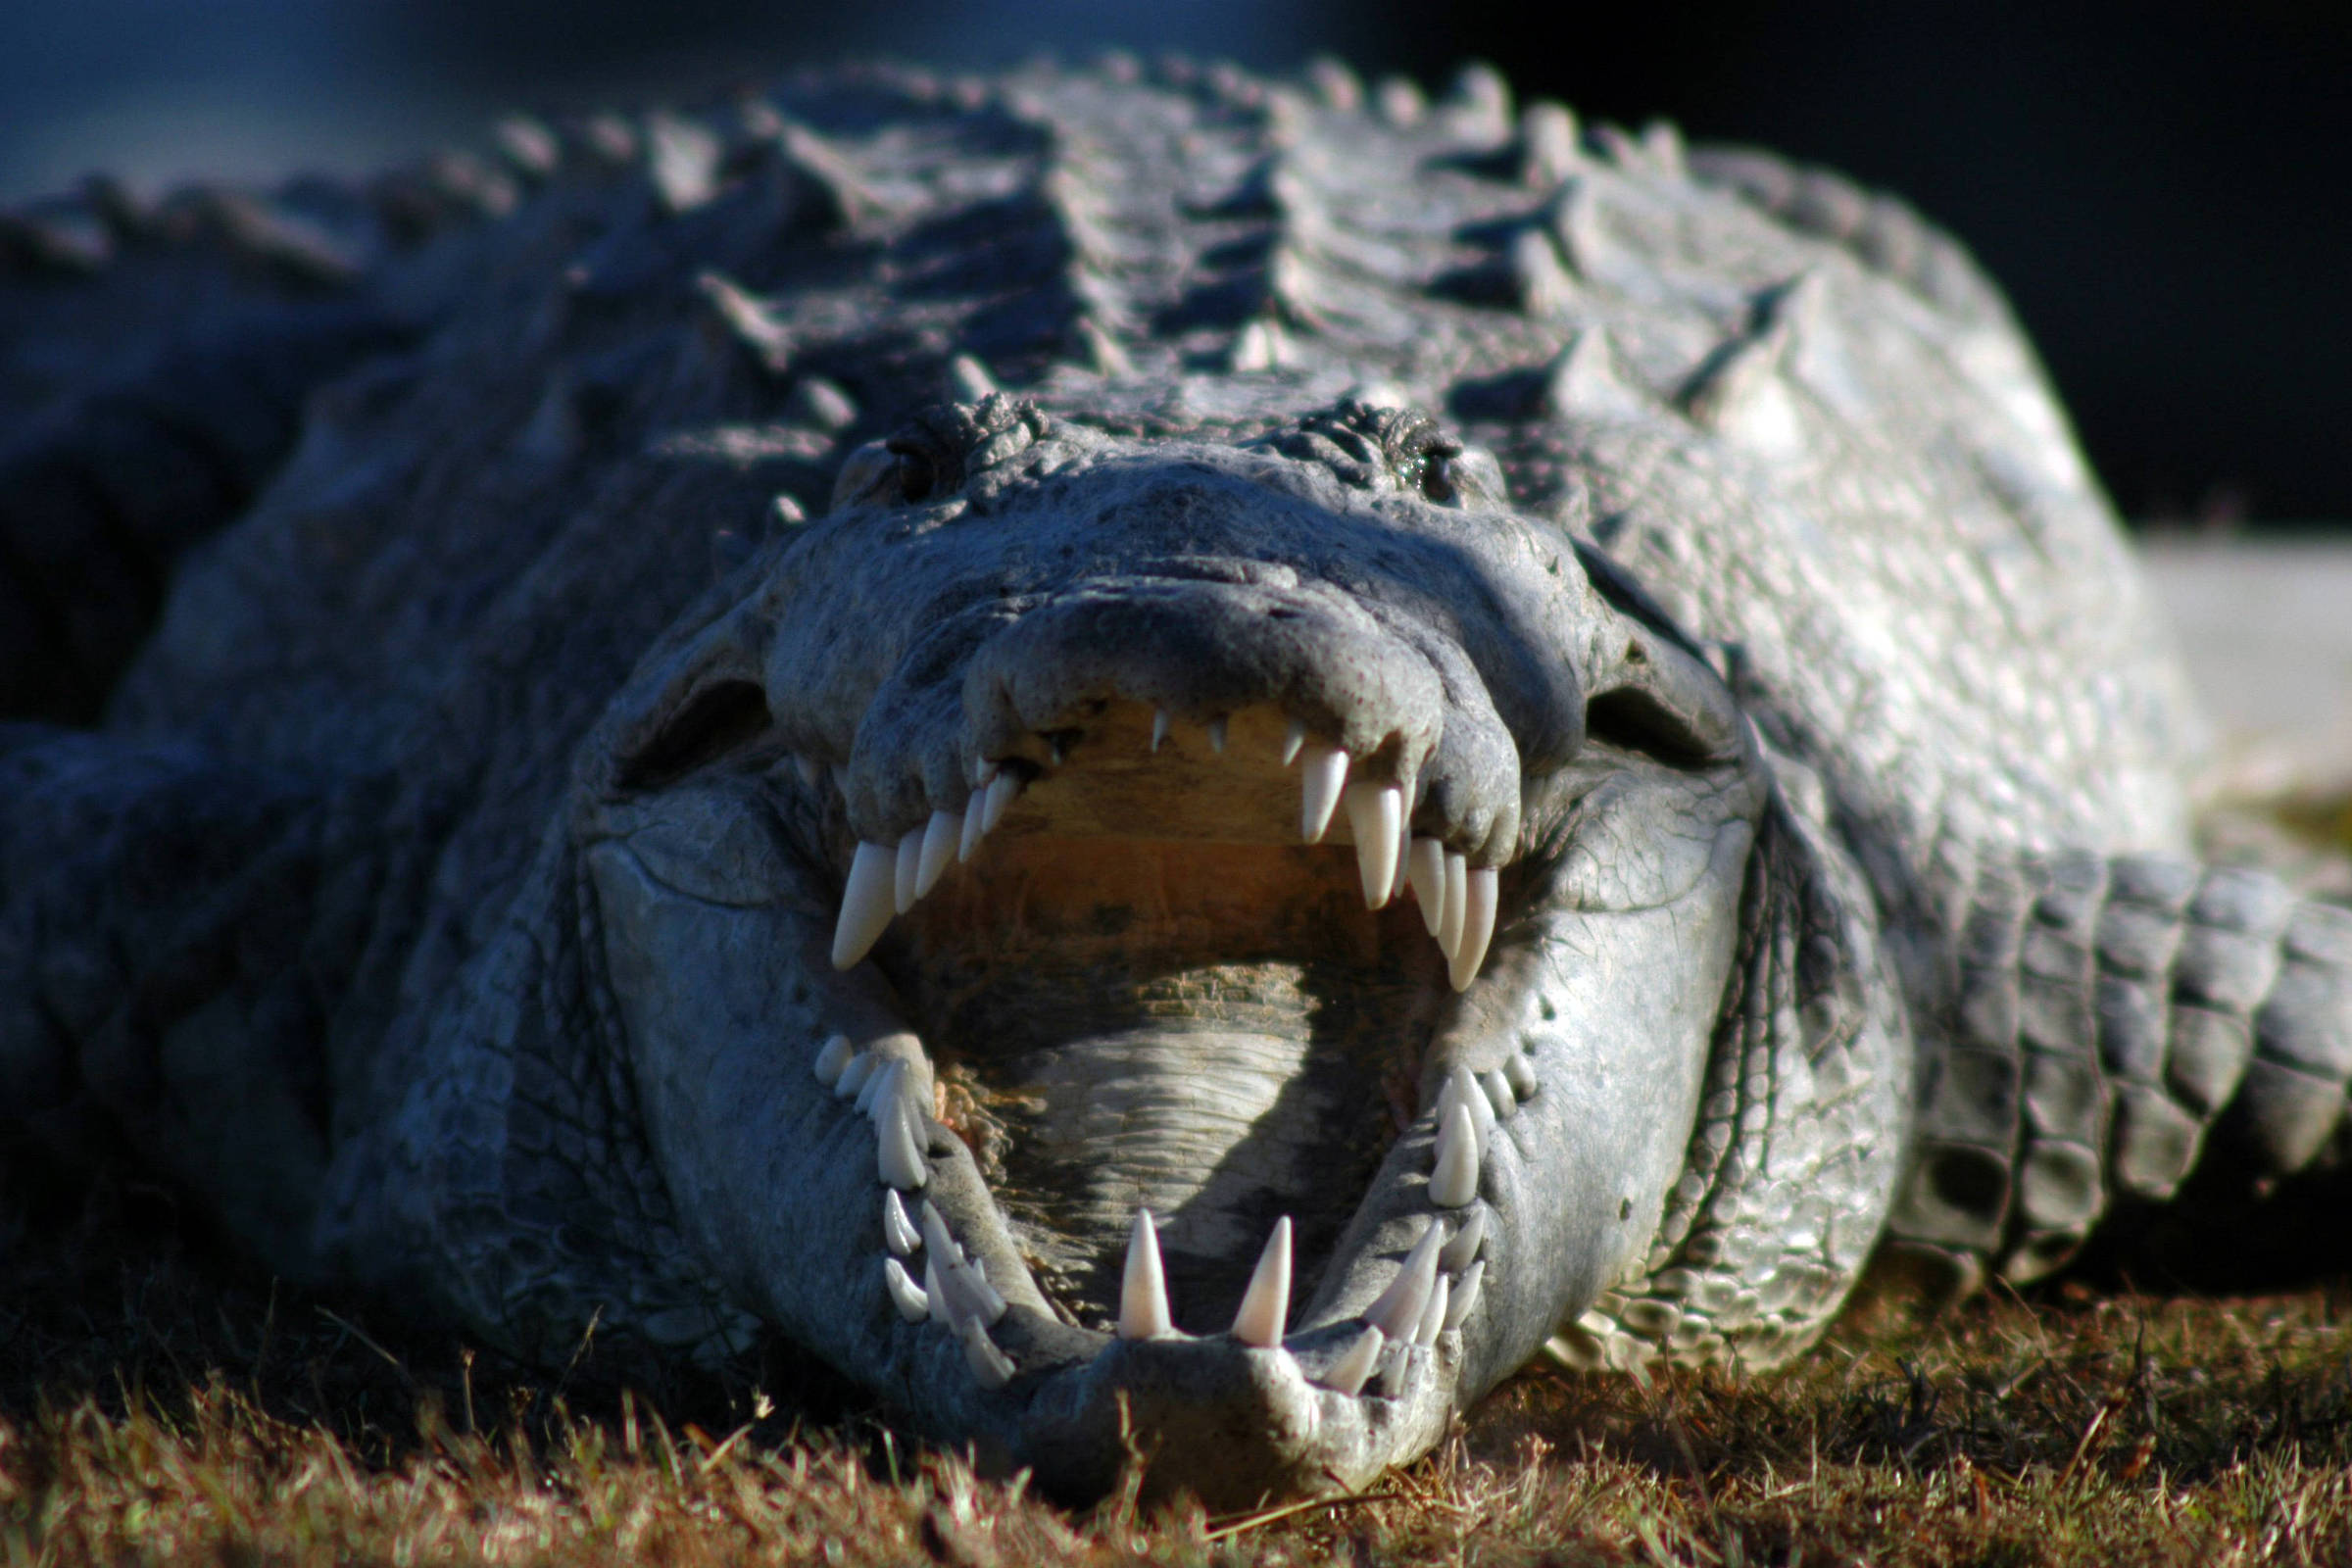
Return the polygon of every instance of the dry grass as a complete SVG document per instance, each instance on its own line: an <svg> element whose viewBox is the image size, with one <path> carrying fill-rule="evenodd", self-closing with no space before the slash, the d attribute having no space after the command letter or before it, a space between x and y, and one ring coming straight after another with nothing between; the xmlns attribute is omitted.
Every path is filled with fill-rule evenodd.
<svg viewBox="0 0 2352 1568"><path fill-rule="evenodd" d="M978 1479L959 1457L899 1443L840 1389L781 1359L747 1381L617 1391L599 1382L593 1345L564 1379L536 1378L433 1336L381 1329L349 1303L302 1297L183 1249L164 1200L117 1190L0 1254L0 1563L577 1561L1381 1563L2340 1563L2352 1560L2352 1296L2339 1289L2236 1300L2166 1299L2071 1288L2034 1301L1991 1299L1924 1325L1884 1310L1847 1323L1798 1369L1758 1378L1672 1375L1651 1386L1535 1370L1502 1391L1437 1455L1358 1498L1262 1520L1140 1507L1129 1496L1074 1513L1027 1495L1018 1480Z"/></svg>

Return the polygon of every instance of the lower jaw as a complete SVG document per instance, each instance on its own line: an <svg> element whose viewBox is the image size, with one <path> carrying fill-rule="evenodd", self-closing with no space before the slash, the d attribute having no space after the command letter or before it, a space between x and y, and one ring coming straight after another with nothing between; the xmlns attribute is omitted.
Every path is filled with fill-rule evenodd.
<svg viewBox="0 0 2352 1568"><path fill-rule="evenodd" d="M1513 1255L1518 1235L1551 1195L1538 1193L1536 1152L1559 1147L1570 1102L1548 1089L1501 1118L1479 1086L1455 1094L1456 1109L1478 1118L1457 1193L1435 1195L1437 1117L1409 1093L1399 1102L1413 1117L1366 1182L1327 1175L1320 1190L1362 1195L1316 1278L1308 1257L1279 1333L1238 1336L1204 1308L1138 1336L1116 1337L1069 1321L1106 1315L1102 1305L1062 1309L1041 1288L973 1151L956 1132L928 1042L907 1031L910 993L930 1005L976 993L921 993L919 920L872 963L840 972L824 961L830 934L799 899L736 906L703 901L661 883L628 844L608 840L586 858L623 1032L641 1043L638 1091L666 1182L713 1269L781 1328L902 1405L916 1425L1080 1492L1110 1485L1138 1440L1162 1444L1161 1474L1217 1498L1351 1484L1427 1447L1455 1406L1542 1341L1559 1304L1548 1255L1531 1272ZM1451 1059L1461 1014L1480 1014L1480 993L1516 994L1499 974L1446 1009L1432 1049ZM812 1035L780 1058L774 1029L779 1021L856 1035ZM1001 940L1035 938L1048 906L1035 900ZM1447 1280L1451 1313L1428 1313L1438 1279ZM1227 1280L1248 1276L1254 1250L1246 1243ZM1448 1000L1439 981L1413 993ZM1177 1439L1219 1430L1227 1441ZM1406 1266L1424 1241L1423 1269Z"/></svg>
<svg viewBox="0 0 2352 1568"><path fill-rule="evenodd" d="M932 1152L969 1154L970 1181L906 1189L897 1201L923 1242L899 1264L941 1349L959 1352L966 1375L1016 1399L999 1430L1008 1461L1079 1493L1110 1485L1128 1455L1152 1448L1152 1483L1229 1502L1356 1485L1433 1443L1456 1408L1466 1356L1463 1333L1502 1228L1479 1183L1531 1078L1518 1071L1432 1078L1426 1056L1442 1023L1460 1011L1441 956L1410 902L1367 911L1350 856L1285 847L1031 842L940 888L882 958L911 1018L920 1020L926 1109L954 1138ZM1279 1335L1244 1337L1240 1317L1270 1231L1285 1216L1295 1229L1296 1287ZM1141 1338L1132 1327L1133 1218L1140 1207L1158 1220L1165 1326ZM1442 1110L1458 1105L1472 1151L1444 1193L1433 1187ZM1216 905L1254 887L1250 924ZM961 1251L988 1271L983 1289L951 1262Z"/></svg>

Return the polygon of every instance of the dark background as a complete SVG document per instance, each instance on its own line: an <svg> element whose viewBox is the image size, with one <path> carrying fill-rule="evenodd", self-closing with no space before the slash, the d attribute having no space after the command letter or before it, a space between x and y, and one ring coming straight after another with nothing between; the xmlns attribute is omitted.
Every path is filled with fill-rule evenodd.
<svg viewBox="0 0 2352 1568"><path fill-rule="evenodd" d="M2012 293L2120 506L2139 519L2215 523L2352 518L2352 0L2293 5L2274 0L2074 7L2058 4L1847 5L1470 3L1417 8L1340 0L908 0L900 4L652 0L0 0L0 199L57 187L99 165L159 184L199 171L261 178L302 167L357 170L466 136L498 110L699 96L789 65L853 53L904 54L951 67L999 65L1047 48L1075 59L1107 45L1186 51L1281 71L1323 49L1370 74L1402 70L1435 88L1465 58L1496 62L1526 95L1558 96L1589 119L1676 119L1692 137L1762 142L1899 191L1964 237Z"/></svg>

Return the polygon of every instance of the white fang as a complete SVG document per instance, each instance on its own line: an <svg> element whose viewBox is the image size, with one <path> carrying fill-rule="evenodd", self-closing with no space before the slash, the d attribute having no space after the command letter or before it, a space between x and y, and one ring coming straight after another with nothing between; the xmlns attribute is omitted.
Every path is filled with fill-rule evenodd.
<svg viewBox="0 0 2352 1568"><path fill-rule="evenodd" d="M1155 1230L1148 1210L1139 1207L1132 1228L1122 1284L1118 1336L1123 1339L1141 1340L1164 1337L1174 1331Z"/></svg>
<svg viewBox="0 0 2352 1568"><path fill-rule="evenodd" d="M1450 967L1461 945L1467 905L1467 868L1463 855L1447 852L1445 856L1445 890L1443 918L1436 939Z"/></svg>
<svg viewBox="0 0 2352 1568"><path fill-rule="evenodd" d="M953 859L962 832L961 813L936 809L929 819L920 848L914 896L919 899L930 892Z"/></svg>
<svg viewBox="0 0 2352 1568"><path fill-rule="evenodd" d="M1425 1348L1433 1347L1443 1329L1450 1303L1450 1290L1448 1277L1441 1273L1436 1278L1430 1298L1423 1311L1413 1337L1414 1344Z"/></svg>
<svg viewBox="0 0 2352 1568"><path fill-rule="evenodd" d="M1462 1226L1440 1251L1440 1268L1460 1275L1476 1257L1488 1225L1490 1209L1483 1203L1472 1207Z"/></svg>
<svg viewBox="0 0 2352 1568"><path fill-rule="evenodd" d="M886 1189L882 1208L882 1223L887 1247L895 1255L902 1257L910 1255L921 1247L921 1236L906 1213L903 1200L895 1189Z"/></svg>
<svg viewBox="0 0 2352 1568"><path fill-rule="evenodd" d="M1498 893L1497 872L1490 866L1466 871L1466 906L1458 946L1449 953L1449 981L1453 990L1462 992L1477 975L1485 957L1494 926ZM1449 894L1451 877L1449 864Z"/></svg>
<svg viewBox="0 0 2352 1568"><path fill-rule="evenodd" d="M904 1058L878 1058L878 1068L869 1074L856 1096L854 1106L859 1114L878 1118L877 1107L906 1070Z"/></svg>
<svg viewBox="0 0 2352 1568"><path fill-rule="evenodd" d="M1259 1348L1273 1348L1280 1346L1288 1314L1292 1268L1292 1222L1287 1215L1276 1221L1250 1280L1230 1331L1235 1339Z"/></svg>
<svg viewBox="0 0 2352 1568"><path fill-rule="evenodd" d="M1434 1168L1429 1187L1430 1200L1437 1206L1451 1208L1464 1207L1478 1196L1480 1153L1478 1131L1468 1104L1455 1102L1441 1125L1436 1139Z"/></svg>
<svg viewBox="0 0 2352 1568"><path fill-rule="evenodd" d="M926 1292L914 1283L897 1257L888 1257L883 1264L886 1288L901 1317L909 1324L919 1322L929 1315L930 1301Z"/></svg>
<svg viewBox="0 0 2352 1568"><path fill-rule="evenodd" d="M1347 787L1345 801L1355 845L1366 906L1377 909L1387 904L1396 885L1398 854L1402 828L1403 797L1399 787L1359 782Z"/></svg>
<svg viewBox="0 0 2352 1568"><path fill-rule="evenodd" d="M1434 1283L1439 1250L1444 1240L1444 1227L1434 1220L1429 1222L1406 1257L1400 1271L1379 1298L1361 1315L1364 1321L1380 1329L1392 1339L1408 1338L1416 1328Z"/></svg>
<svg viewBox="0 0 2352 1568"><path fill-rule="evenodd" d="M860 1094L865 1084L880 1066L883 1059L873 1053L860 1053L854 1056L832 1086L837 1097L854 1100Z"/></svg>
<svg viewBox="0 0 2352 1568"><path fill-rule="evenodd" d="M894 896L895 913L905 914L916 902L924 833L922 828L914 828L903 835L897 847L894 870Z"/></svg>
<svg viewBox="0 0 2352 1568"><path fill-rule="evenodd" d="M880 1180L890 1187L902 1191L919 1190L927 1181L928 1173L912 1119L905 1101L894 1096L885 1102L888 1111L879 1130L877 1167Z"/></svg>
<svg viewBox="0 0 2352 1568"><path fill-rule="evenodd" d="M932 1320L953 1330L956 1327L956 1316L941 1278L938 1255L935 1250L927 1257L923 1286L929 1314Z"/></svg>
<svg viewBox="0 0 2352 1568"><path fill-rule="evenodd" d="M813 1068L816 1078L824 1087L831 1088L836 1084L856 1054L846 1035L836 1034L828 1038L815 1057Z"/></svg>
<svg viewBox="0 0 2352 1568"><path fill-rule="evenodd" d="M1305 747L1301 801L1301 835L1304 843L1321 843L1344 790L1348 764L1348 755L1343 748Z"/></svg>
<svg viewBox="0 0 2352 1568"><path fill-rule="evenodd" d="M1441 934L1446 908L1446 851L1441 841L1423 836L1413 840L1407 858L1408 877L1416 896L1427 930L1433 938Z"/></svg>
<svg viewBox="0 0 2352 1568"><path fill-rule="evenodd" d="M1516 1110L1516 1102L1505 1076L1498 1068L1480 1075L1479 1082L1497 1118L1506 1119Z"/></svg>
<svg viewBox="0 0 2352 1568"><path fill-rule="evenodd" d="M863 958L894 916L895 852L888 846L862 842L858 845L846 883L831 954L834 968L846 970Z"/></svg>
<svg viewBox="0 0 2352 1568"><path fill-rule="evenodd" d="M1000 771L988 786L984 803L983 832L993 832L999 825L1009 807L1021 791L1020 779L1011 771Z"/></svg>
<svg viewBox="0 0 2352 1568"><path fill-rule="evenodd" d="M1368 1326L1323 1378L1324 1386L1335 1392L1350 1396L1358 1394L1377 1366L1386 1343L1383 1331L1378 1326Z"/></svg>
<svg viewBox="0 0 2352 1568"><path fill-rule="evenodd" d="M1452 1290L1449 1302L1444 1316L1442 1331L1449 1332L1459 1328L1477 1300L1486 1268L1485 1259L1479 1259L1461 1274L1459 1284Z"/></svg>
<svg viewBox="0 0 2352 1568"><path fill-rule="evenodd" d="M986 1391L1003 1389L1013 1377L1015 1369L1012 1363L995 1345L978 1319L965 1320L959 1335L968 1365L976 1382Z"/></svg>

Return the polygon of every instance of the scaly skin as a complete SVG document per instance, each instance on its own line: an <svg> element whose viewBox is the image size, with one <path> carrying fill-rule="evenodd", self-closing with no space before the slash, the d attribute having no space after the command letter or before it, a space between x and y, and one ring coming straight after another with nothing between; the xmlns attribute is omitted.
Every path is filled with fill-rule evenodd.
<svg viewBox="0 0 2352 1568"><path fill-rule="evenodd" d="M0 729L0 1102L51 1133L96 1110L286 1275L366 1283L528 1357L561 1362L585 1328L652 1354L727 1357L773 1331L883 1394L912 1425L1085 1494L1146 1452L1152 1484L1228 1501L1357 1484L1429 1448L1453 1415L1531 1356L1775 1360L1802 1349L1876 1253L1950 1284L2055 1267L2118 1194L2167 1198L2210 1146L2260 1176L2294 1172L2330 1137L2352 1068L2352 920L2256 875L2183 860L2195 722L2103 504L2003 307L1947 238L1828 174L1575 122L1476 72L1435 106L1321 69L1302 84L1117 65L955 84L906 71L815 77L706 116L506 129L504 170L448 163L364 190L46 208L0 230L27 350L1 362L0 600L18 606L5 711L100 727Z"/></svg>

